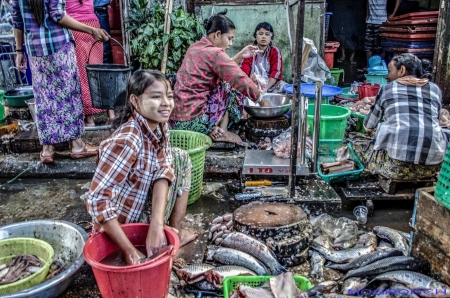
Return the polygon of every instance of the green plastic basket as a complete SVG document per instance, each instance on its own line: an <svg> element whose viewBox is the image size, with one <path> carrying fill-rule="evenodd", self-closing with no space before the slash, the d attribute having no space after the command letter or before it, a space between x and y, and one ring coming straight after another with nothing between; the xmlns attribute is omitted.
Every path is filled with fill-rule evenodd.
<svg viewBox="0 0 450 298"><path fill-rule="evenodd" d="M9 238L11 239L0 240L0 264L9 264L15 256L22 254L30 254L39 258L43 264L42 268L35 273L27 277L6 285L0 285L0 295L20 291L37 285L45 281L50 266L53 261L54 253L52 246L45 241L33 238Z"/></svg>
<svg viewBox="0 0 450 298"><path fill-rule="evenodd" d="M204 167L205 158L207 149L211 146L212 142L211 138L208 136L200 133L182 130L170 130L170 142L173 147L180 148L188 152L192 164L191 177L191 188L189 193L188 204L194 203L201 195L202 191Z"/></svg>
<svg viewBox="0 0 450 298"><path fill-rule="evenodd" d="M449 143L445 158L444 158L437 182L434 196L435 196L436 200L440 201L446 208L450 210L450 143Z"/></svg>
<svg viewBox="0 0 450 298"><path fill-rule="evenodd" d="M259 286L271 278L273 276L233 276L225 279L223 285L224 298L229 298L232 291L236 290L239 285L246 285L251 287L255 287ZM300 276L294 276L294 279L298 287L303 291L307 291L313 287L310 281L306 277Z"/></svg>
<svg viewBox="0 0 450 298"><path fill-rule="evenodd" d="M319 144L318 157L318 162L317 167L318 175L329 184L336 183L353 180L357 180L364 169L364 165L355 152L352 147L350 143L346 144L348 146L350 155L350 159L357 164L358 169L352 171L333 174L323 174L320 168L320 163L324 162L325 163L336 162L336 157L337 151L344 145L341 140L320 140Z"/></svg>
<svg viewBox="0 0 450 298"><path fill-rule="evenodd" d="M343 139L344 137L347 124L347 119L350 115L351 112L347 109L342 107L332 105L328 105L322 104L321 112L320 127L320 134L319 139ZM310 135L314 134L313 133L314 125L314 105L308 105L308 123L310 126Z"/></svg>
<svg viewBox="0 0 450 298"><path fill-rule="evenodd" d="M331 81L326 79L325 84L337 86L340 81L344 81L344 71L343 69L335 68L330 68L331 75L332 75L334 79L334 83L331 83ZM340 76L342 73L342 80L340 80Z"/></svg>
<svg viewBox="0 0 450 298"><path fill-rule="evenodd" d="M350 91L351 87L344 87L346 88L342 88L342 91L340 95L339 93L339 97L343 98L354 99L358 98L360 96L357 94L350 93Z"/></svg>
<svg viewBox="0 0 450 298"><path fill-rule="evenodd" d="M351 111L351 116L354 117L358 118L356 125L356 132L359 132L365 134L366 132L364 128L363 122L366 117L367 116L358 113L352 112Z"/></svg>

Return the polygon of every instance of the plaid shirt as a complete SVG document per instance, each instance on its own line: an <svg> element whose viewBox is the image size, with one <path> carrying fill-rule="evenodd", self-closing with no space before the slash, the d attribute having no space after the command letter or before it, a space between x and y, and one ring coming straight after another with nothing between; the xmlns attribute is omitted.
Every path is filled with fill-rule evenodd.
<svg viewBox="0 0 450 298"><path fill-rule="evenodd" d="M372 129L376 128L380 120L384 120L376 131L374 147L375 150L385 150L391 158L406 162L422 165L435 165L442 162L445 154L447 140L439 125L439 114L441 107L441 92L438 86L430 82L423 86L407 86L394 81L382 87L371 110L365 119L364 124L367 128Z"/></svg>
<svg viewBox="0 0 450 298"><path fill-rule="evenodd" d="M69 42L73 40L72 34L68 29L61 27L58 23L65 15L65 0L44 0L44 22L43 27L39 25L31 10L28 0L11 0L13 11L12 17L14 28L24 31L25 37L25 42L27 49L27 53L32 56L42 57L51 55L59 50Z"/></svg>
<svg viewBox="0 0 450 298"><path fill-rule="evenodd" d="M166 179L171 183L174 179L171 151L169 137L168 124L164 125L162 133L159 128L152 132L145 119L136 112L129 120L121 126L107 139L102 142L99 147L99 162L92 181L86 206L95 223L103 223L117 217L120 224L137 222L140 216L153 184L157 179ZM163 132L166 139L161 143Z"/></svg>

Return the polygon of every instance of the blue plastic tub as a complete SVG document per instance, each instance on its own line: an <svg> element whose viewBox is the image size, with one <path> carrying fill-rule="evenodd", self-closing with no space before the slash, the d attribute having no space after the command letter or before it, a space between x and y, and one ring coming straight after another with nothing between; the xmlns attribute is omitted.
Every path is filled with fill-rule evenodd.
<svg viewBox="0 0 450 298"><path fill-rule="evenodd" d="M343 90L339 87L325 84L322 88L322 97L332 97L336 95L339 95L342 91ZM301 93L306 95L308 97L315 97L316 84L310 83L301 83ZM284 91L288 94L293 94L293 84L289 84L284 87Z"/></svg>

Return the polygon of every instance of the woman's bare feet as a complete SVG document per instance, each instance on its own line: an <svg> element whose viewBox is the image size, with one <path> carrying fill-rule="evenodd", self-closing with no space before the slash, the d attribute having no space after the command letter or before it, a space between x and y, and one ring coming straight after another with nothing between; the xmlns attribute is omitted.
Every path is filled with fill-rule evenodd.
<svg viewBox="0 0 450 298"><path fill-rule="evenodd" d="M198 237L198 232L195 230L191 228L181 228L178 235L180 240L180 247L183 246L192 241Z"/></svg>
<svg viewBox="0 0 450 298"><path fill-rule="evenodd" d="M86 115L85 117L84 124L85 122L85 126L90 127L96 126L95 125L95 123L92 115Z"/></svg>
<svg viewBox="0 0 450 298"><path fill-rule="evenodd" d="M115 114L114 110L110 109L109 110L108 108L107 113L109 120L113 120L115 118Z"/></svg>
<svg viewBox="0 0 450 298"><path fill-rule="evenodd" d="M224 135L220 137L214 139L214 141L219 142L225 142L234 143L239 145L243 145L242 139L236 134L232 133L228 131L225 131Z"/></svg>
<svg viewBox="0 0 450 298"><path fill-rule="evenodd" d="M224 136L225 132L223 129L217 126L215 126L211 132L210 131L209 135L212 139L216 141L216 139Z"/></svg>

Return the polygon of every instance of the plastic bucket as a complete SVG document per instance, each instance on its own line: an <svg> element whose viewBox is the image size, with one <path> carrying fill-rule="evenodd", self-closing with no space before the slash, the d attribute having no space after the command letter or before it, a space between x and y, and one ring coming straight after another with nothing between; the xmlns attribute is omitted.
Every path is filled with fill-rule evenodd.
<svg viewBox="0 0 450 298"><path fill-rule="evenodd" d="M5 113L5 109L4 104L5 104L4 99L4 95L5 91L1 90L0 91L0 121L3 121L6 117Z"/></svg>
<svg viewBox="0 0 450 298"><path fill-rule="evenodd" d="M113 109L118 106L124 106L126 99L126 89L128 81L131 75L132 67L124 65L114 64L86 64L85 68L86 68L92 104L94 108L105 109ZM95 44L95 43L92 46L88 58Z"/></svg>
<svg viewBox="0 0 450 298"><path fill-rule="evenodd" d="M39 284L45 281L51 264L53 261L54 255L54 251L51 245L45 241L33 238L12 238L10 239L0 240L0 264L9 264L15 256L23 254L29 254L34 255L40 259L42 263L42 268L35 273L27 277L6 285L0 285L0 295L24 290Z"/></svg>
<svg viewBox="0 0 450 298"><path fill-rule="evenodd" d="M380 85L378 84L373 85L369 84L364 84L366 85L358 86L358 91L359 99L362 99L366 97L374 96L378 95L380 87Z"/></svg>
<svg viewBox="0 0 450 298"><path fill-rule="evenodd" d="M24 101L28 104L29 110L31 114L33 122L37 123L36 122L36 107L35 98Z"/></svg>
<svg viewBox="0 0 450 298"><path fill-rule="evenodd" d="M337 106L323 104L321 108L320 130L319 139L337 139L342 140L344 137L347 124L347 119L351 112L345 108ZM310 126L310 135L312 135L314 126L314 105L308 105L308 123Z"/></svg>
<svg viewBox="0 0 450 298"><path fill-rule="evenodd" d="M328 80L324 83L331 85L337 86L340 81L344 81L344 70L342 69L336 68L333 68L329 69L334 79L334 83L330 83L332 82L329 80ZM340 80L341 75L342 73L342 80Z"/></svg>
<svg viewBox="0 0 450 298"><path fill-rule="evenodd" d="M111 266L100 263L101 260L118 249L111 239L103 232L91 237L86 243L83 250L83 254L86 261L92 268L97 284L101 293L102 297L140 297L144 298L151 297L167 297L168 294L173 257L179 249L180 245L179 239L176 233L169 228L165 227L164 231L169 244L174 246L172 253L153 262L121 267ZM139 223L134 224L125 224L121 226L125 234L134 246L140 246L145 245L149 224Z"/></svg>

